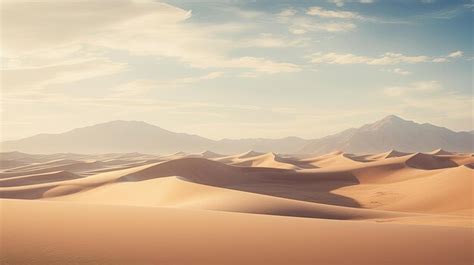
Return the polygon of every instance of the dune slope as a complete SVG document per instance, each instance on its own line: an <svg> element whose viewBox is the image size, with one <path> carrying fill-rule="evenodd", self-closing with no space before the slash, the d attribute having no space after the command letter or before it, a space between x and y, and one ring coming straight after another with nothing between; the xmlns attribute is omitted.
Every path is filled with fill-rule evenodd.
<svg viewBox="0 0 474 265"><path fill-rule="evenodd" d="M472 258L473 230L468 228L440 227L408 225L379 224L345 221L332 221L313 219L241 214L210 211L174 209L166 208L100 205L65 202L51 202L8 200L1 200L2 218L2 249L0 260L2 264L471 264ZM31 222L31 216L35 216L35 221Z"/></svg>

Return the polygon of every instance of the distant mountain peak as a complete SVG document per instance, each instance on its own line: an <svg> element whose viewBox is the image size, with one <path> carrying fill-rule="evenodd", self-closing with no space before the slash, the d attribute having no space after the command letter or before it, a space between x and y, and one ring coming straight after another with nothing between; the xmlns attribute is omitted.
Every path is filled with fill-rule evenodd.
<svg viewBox="0 0 474 265"><path fill-rule="evenodd" d="M388 115L381 120L392 121L397 121L404 120L404 119L400 117L393 114L389 114L391 115Z"/></svg>
<svg viewBox="0 0 474 265"><path fill-rule="evenodd" d="M404 119L398 116L394 115L389 115L374 123L396 123L407 122L411 122L409 121Z"/></svg>
<svg viewBox="0 0 474 265"><path fill-rule="evenodd" d="M407 125L411 124L415 125L416 123L412 121L406 120L402 118L395 115L388 115L382 119L370 124L364 125L366 126L360 127L370 130L377 130L386 127L391 127L396 126Z"/></svg>
<svg viewBox="0 0 474 265"><path fill-rule="evenodd" d="M156 126L143 121L133 120L113 120L111 121L105 122L93 125L93 126L110 125L144 125L158 127Z"/></svg>
<svg viewBox="0 0 474 265"><path fill-rule="evenodd" d="M472 152L473 148L472 142L474 141L472 134L460 133L441 127L426 123L421 124L410 120L406 120L395 115L389 115L377 121L352 130L347 130L337 134L318 139L313 140L301 149L300 152L305 153L316 153L320 154L329 152L331 150L340 149L346 152L353 153L378 153L391 149L402 150L402 152L425 152L440 148L465 152ZM389 156L398 155L398 151L392 153L388 153Z"/></svg>
<svg viewBox="0 0 474 265"><path fill-rule="evenodd" d="M144 128L144 127L148 128L152 128L161 129L161 128L143 121L129 120L114 120L112 121L104 122L88 126L76 128L70 131L80 131L92 129L99 129L106 128L110 129L119 128Z"/></svg>

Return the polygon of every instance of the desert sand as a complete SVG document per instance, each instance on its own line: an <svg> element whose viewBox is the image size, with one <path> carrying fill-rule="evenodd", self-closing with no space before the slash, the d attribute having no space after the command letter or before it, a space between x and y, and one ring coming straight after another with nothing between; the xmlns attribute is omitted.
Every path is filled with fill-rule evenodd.
<svg viewBox="0 0 474 265"><path fill-rule="evenodd" d="M179 153L160 156L135 153L125 154L81 155L71 154L33 155L15 152L1 154L0 188L1 206L1 246L0 263L5 264L472 264L474 237L473 155L437 150L426 153L407 153L392 150L379 154L349 154L337 151L324 155L287 155L249 151L241 154L223 155L208 151L193 154Z"/></svg>

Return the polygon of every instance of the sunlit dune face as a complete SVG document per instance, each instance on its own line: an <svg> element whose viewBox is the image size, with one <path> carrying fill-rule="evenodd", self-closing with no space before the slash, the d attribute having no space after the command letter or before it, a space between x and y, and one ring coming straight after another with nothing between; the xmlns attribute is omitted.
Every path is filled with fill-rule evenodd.
<svg viewBox="0 0 474 265"><path fill-rule="evenodd" d="M383 264L398 262L447 262L468 261L471 255L468 241L472 239L472 155L435 150L429 154L405 153L393 150L382 154L356 155L341 152L303 157L251 151L234 155L222 155L212 152L188 154L183 152L161 156L136 153L97 155L58 154L54 155L29 155L16 152L2 154L3 171L0 175L0 192L4 216L2 223L4 248L0 258L7 262L23 261L68 263L77 259L108 264L117 263L177 262L184 265L201 262L233 264L263 262L262 252L256 253L251 245L266 253L264 260L278 263L283 259L305 264L310 261L352 262L356 260L368 260ZM333 255L349 246L348 256ZM374 255L373 250L383 246L387 251ZM270 254L279 249L292 249L284 254ZM434 235L443 236L443 241L427 240ZM35 215L35 222L29 222L27 216ZM53 226L62 233L49 233ZM381 235L392 239L380 240ZM162 251L151 251L159 246ZM203 236L207 244L201 243ZM45 249L56 249L52 253ZM348 236L355 240L346 241ZM188 255L179 254L184 250Z"/></svg>

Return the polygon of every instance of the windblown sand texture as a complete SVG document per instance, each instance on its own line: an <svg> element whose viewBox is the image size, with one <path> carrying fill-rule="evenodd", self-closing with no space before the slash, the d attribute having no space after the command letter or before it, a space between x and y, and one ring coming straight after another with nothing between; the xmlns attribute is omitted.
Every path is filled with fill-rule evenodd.
<svg viewBox="0 0 474 265"><path fill-rule="evenodd" d="M161 156L135 153L125 154L84 155L71 154L33 155L16 152L2 153L0 157L1 264L472 264L474 239L473 226L473 178L474 156L438 150L427 153L406 153L393 150L380 154L357 155L335 152L320 156L304 155L295 156L251 151L234 155L221 155L209 151L193 154L179 153Z"/></svg>

